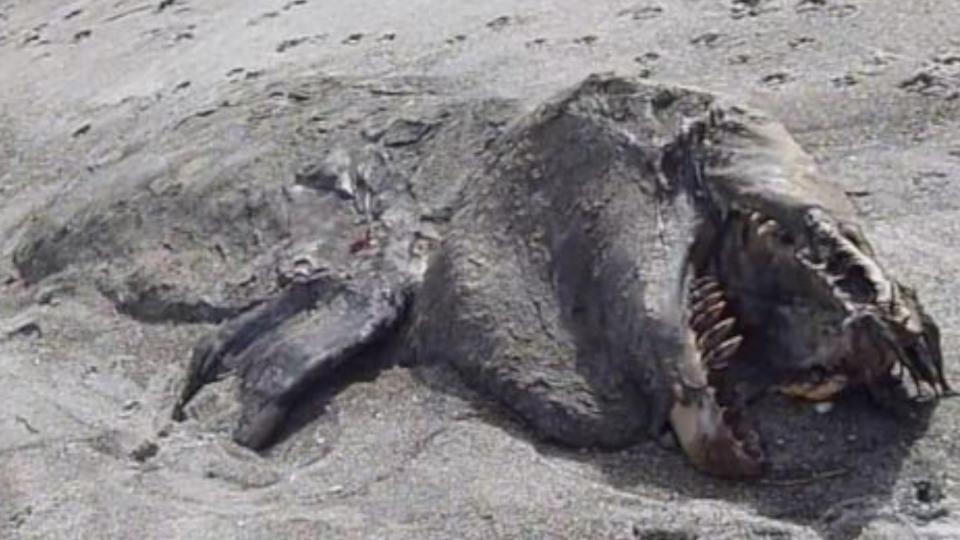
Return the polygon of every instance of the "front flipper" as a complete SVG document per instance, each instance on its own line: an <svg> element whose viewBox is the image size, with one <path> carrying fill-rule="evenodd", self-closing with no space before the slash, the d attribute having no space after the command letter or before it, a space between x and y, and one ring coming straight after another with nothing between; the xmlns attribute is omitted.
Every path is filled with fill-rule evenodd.
<svg viewBox="0 0 960 540"><path fill-rule="evenodd" d="M174 420L184 419L184 407L203 386L229 373L236 373L243 379L240 388L241 413L233 435L235 442L257 450L270 444L285 421L288 413L305 391L345 362L361 355L391 332L404 315L407 293L405 286L376 283L361 284L326 276L295 281L276 298L225 325L195 347L182 390L173 412Z"/></svg>

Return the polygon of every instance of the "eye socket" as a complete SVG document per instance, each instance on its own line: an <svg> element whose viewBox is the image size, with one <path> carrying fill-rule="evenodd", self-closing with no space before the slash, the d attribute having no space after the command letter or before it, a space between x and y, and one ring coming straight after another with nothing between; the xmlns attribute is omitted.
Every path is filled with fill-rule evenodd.
<svg viewBox="0 0 960 540"><path fill-rule="evenodd" d="M876 301L877 297L877 292L875 287L872 282L868 279L866 271L861 265L853 264L846 268L843 273L843 277L837 281L837 286L842 290L851 296L854 301L865 303L872 303Z"/></svg>
<svg viewBox="0 0 960 540"><path fill-rule="evenodd" d="M827 262L826 271L835 275L847 274L847 275L855 269L851 266L852 256L844 250L836 250L831 253Z"/></svg>
<svg viewBox="0 0 960 540"><path fill-rule="evenodd" d="M784 229L780 234L779 239L781 243L787 246L791 246L795 245L795 239L793 235L789 232Z"/></svg>

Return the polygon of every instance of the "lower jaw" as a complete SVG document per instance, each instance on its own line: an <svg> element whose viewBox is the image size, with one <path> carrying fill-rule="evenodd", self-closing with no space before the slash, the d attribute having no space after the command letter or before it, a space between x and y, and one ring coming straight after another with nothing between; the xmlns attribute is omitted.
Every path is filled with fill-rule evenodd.
<svg viewBox="0 0 960 540"><path fill-rule="evenodd" d="M748 455L742 444L733 434L731 428L722 421L719 411L707 404L686 404L676 403L671 412L671 421L680 443L693 465L704 472L713 476L732 479L748 479L762 475L764 471L763 457Z"/></svg>

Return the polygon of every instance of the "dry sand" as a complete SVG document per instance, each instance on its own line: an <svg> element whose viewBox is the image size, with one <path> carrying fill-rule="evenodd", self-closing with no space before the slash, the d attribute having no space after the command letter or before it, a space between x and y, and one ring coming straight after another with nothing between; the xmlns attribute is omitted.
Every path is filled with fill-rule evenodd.
<svg viewBox="0 0 960 540"><path fill-rule="evenodd" d="M36 220L66 218L126 189L126 177L162 192L174 163L182 176L203 175L203 161L182 162L192 146L219 148L228 156L232 139L193 128L175 145L180 122L215 123L234 99L329 75L368 88L407 76L426 81L446 99L506 98L527 107L592 72L613 70L725 92L776 114L854 198L870 225L869 234L893 271L916 287L941 325L950 378L959 382L960 311L957 307L960 249L960 3L949 0L704 0L487 2L286 0L257 2L176 0L0 0L0 537L5 538L809 538L960 538L958 399L939 405L924 434L908 447L882 450L850 440L869 466L837 476L828 468L803 482L737 484L715 481L691 471L678 451L650 442L618 453L574 452L538 443L481 401L436 391L400 367L361 377L333 394L323 413L262 458L230 443L226 419L172 424L167 417L192 344L211 324L144 323L126 316L88 280L96 265L78 266L27 286L13 266L14 250ZM385 83L394 105L401 108L404 99L395 82Z"/></svg>

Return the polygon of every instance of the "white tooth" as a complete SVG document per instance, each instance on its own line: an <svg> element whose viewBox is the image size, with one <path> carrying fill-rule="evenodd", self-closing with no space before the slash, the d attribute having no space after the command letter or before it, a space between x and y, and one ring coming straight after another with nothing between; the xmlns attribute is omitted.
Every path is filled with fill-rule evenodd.
<svg viewBox="0 0 960 540"><path fill-rule="evenodd" d="M803 248L795 251L795 257L799 263L811 270L825 274L826 274L826 262L815 262L812 257L812 254L808 248Z"/></svg>
<svg viewBox="0 0 960 540"><path fill-rule="evenodd" d="M710 307L715 305L724 299L723 291L716 291L706 295L702 298L697 299L695 303L691 307L691 311L696 314L704 311Z"/></svg>
<svg viewBox="0 0 960 540"><path fill-rule="evenodd" d="M697 347L702 351L708 350L713 348L722 340L726 339L734 328L735 320L732 316L711 326L701 334L697 341Z"/></svg>
<svg viewBox="0 0 960 540"><path fill-rule="evenodd" d="M704 331L719 320L726 306L725 301L721 301L700 312L696 312L693 316L690 322L691 329L698 334Z"/></svg>
<svg viewBox="0 0 960 540"><path fill-rule="evenodd" d="M773 234L777 231L778 227L774 220L769 220L759 225L757 229L757 236L762 237Z"/></svg>
<svg viewBox="0 0 960 540"><path fill-rule="evenodd" d="M826 414L830 412L834 407L834 403L829 401L825 401L823 402L819 402L814 405L814 410L819 414Z"/></svg>
<svg viewBox="0 0 960 540"><path fill-rule="evenodd" d="M708 368L712 370L719 370L726 369L729 365L730 358L736 353L743 341L742 336L736 336L722 342L715 348L709 351L702 359L702 363Z"/></svg>

